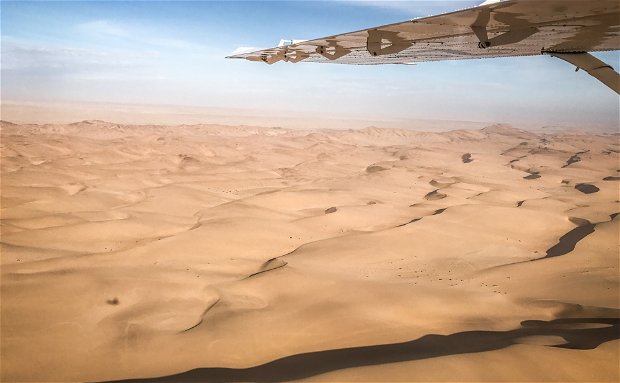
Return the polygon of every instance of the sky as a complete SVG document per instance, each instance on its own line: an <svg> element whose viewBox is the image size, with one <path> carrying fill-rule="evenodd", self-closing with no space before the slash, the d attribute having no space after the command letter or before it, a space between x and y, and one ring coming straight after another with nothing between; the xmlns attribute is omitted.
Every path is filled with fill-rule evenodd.
<svg viewBox="0 0 620 383"><path fill-rule="evenodd" d="M238 47L269 47L277 45L280 39L311 39L474 6L480 1L249 1L157 2L151 1L1 2L1 76L3 101L52 102L106 102L124 104L176 105L300 112L324 116L338 115L372 119L438 119L569 125L592 124L618 127L619 118L619 96L582 71L575 73L573 67L563 61L545 56L423 63L413 66L389 65L359 66L280 62L273 65L224 58ZM620 65L618 51L595 54L617 69Z"/></svg>

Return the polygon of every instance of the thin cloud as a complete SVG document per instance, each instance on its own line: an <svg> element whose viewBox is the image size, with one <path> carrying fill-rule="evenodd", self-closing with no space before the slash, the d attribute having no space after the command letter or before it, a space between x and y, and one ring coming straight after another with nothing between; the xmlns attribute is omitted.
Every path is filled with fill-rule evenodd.
<svg viewBox="0 0 620 383"><path fill-rule="evenodd" d="M95 35L111 36L116 37L124 37L129 36L129 31L125 28L114 22L107 20L95 20L83 23L77 25L77 29L85 33Z"/></svg>
<svg viewBox="0 0 620 383"><path fill-rule="evenodd" d="M156 47L165 48L169 48L183 50L206 50L207 46L185 40L173 38L148 38L146 39L138 39L144 43Z"/></svg>
<svg viewBox="0 0 620 383"><path fill-rule="evenodd" d="M115 68L133 68L142 67L160 55L156 52L132 52L117 50L92 49L69 47L53 47L13 40L5 41L2 48L2 71L17 71L70 73Z"/></svg>
<svg viewBox="0 0 620 383"><path fill-rule="evenodd" d="M76 27L77 30L92 36L116 39L121 39L127 42L133 43L139 46L149 46L155 48L159 48L179 50L203 51L207 49L207 46L186 40L163 35L146 27L130 26L124 25L110 20L100 19L78 24Z"/></svg>

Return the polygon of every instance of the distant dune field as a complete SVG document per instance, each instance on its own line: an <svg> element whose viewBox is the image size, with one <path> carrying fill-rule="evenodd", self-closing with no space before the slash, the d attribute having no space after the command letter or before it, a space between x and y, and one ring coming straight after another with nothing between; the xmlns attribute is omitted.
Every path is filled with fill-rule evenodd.
<svg viewBox="0 0 620 383"><path fill-rule="evenodd" d="M618 381L620 337L619 269L620 149L618 134L534 133L499 124L480 129L428 133L402 129L314 130L212 125L119 125L98 120L70 124L24 125L1 123L1 381L108 381L121 380L175 382L243 381L564 381Z"/></svg>

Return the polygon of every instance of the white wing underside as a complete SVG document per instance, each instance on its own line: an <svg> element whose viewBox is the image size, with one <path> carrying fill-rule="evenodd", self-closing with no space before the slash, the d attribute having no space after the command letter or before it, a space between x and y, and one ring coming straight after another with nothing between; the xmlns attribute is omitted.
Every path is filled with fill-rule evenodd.
<svg viewBox="0 0 620 383"><path fill-rule="evenodd" d="M278 61L356 64L405 64L416 62L538 55L545 53L570 53L615 50L620 49L620 0L511 0L414 20L300 42L294 44L232 55L228 57L264 62L271 64Z"/></svg>

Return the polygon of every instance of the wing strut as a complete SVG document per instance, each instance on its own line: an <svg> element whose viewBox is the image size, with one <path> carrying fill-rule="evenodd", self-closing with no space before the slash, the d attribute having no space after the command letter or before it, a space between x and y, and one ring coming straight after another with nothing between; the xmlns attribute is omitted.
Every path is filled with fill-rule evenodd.
<svg viewBox="0 0 620 383"><path fill-rule="evenodd" d="M620 95L620 75L609 65L586 52L572 53L544 52L550 55L561 59L576 66L576 70L582 69L584 70Z"/></svg>

